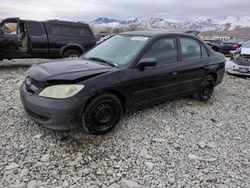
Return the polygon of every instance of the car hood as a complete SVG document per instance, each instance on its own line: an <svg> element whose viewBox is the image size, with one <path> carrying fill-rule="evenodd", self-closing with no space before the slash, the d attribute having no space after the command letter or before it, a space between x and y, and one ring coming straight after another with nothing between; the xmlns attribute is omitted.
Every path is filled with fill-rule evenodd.
<svg viewBox="0 0 250 188"><path fill-rule="evenodd" d="M63 59L65 60L56 61L34 65L30 68L28 69L27 74L27 75L40 82L42 82L52 80L67 80L72 81L78 79L83 79L88 76L88 78L93 76L102 74L107 72L116 70L117 68L116 67L112 67L108 65L102 64L95 62L82 59Z"/></svg>

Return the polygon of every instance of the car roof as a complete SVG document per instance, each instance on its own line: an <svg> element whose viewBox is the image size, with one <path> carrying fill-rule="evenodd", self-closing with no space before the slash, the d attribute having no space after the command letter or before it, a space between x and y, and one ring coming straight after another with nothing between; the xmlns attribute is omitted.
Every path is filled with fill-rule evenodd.
<svg viewBox="0 0 250 188"><path fill-rule="evenodd" d="M85 26L90 26L86 23L82 22L77 22L71 21L59 20L55 19L53 20L38 21L36 20L21 20L19 21L28 22L42 22L47 23L60 24L64 25L77 26L77 25L80 26L78 25Z"/></svg>
<svg viewBox="0 0 250 188"><path fill-rule="evenodd" d="M175 32L159 31L132 31L130 32L124 32L119 34L124 35L135 35L149 37L163 36L170 35L176 35L189 36L193 36L194 38L198 38L196 37L191 34L183 33L179 32Z"/></svg>
<svg viewBox="0 0 250 188"><path fill-rule="evenodd" d="M48 23L60 24L71 25L83 25L88 26L88 24L81 22L66 21L62 20L48 20L43 22Z"/></svg>

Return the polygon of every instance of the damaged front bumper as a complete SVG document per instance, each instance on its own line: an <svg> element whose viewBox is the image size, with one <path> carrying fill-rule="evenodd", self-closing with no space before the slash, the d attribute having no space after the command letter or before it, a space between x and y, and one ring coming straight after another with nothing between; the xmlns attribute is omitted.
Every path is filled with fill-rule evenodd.
<svg viewBox="0 0 250 188"><path fill-rule="evenodd" d="M29 94L26 90L24 83L20 89L21 100L25 109L25 110L29 117L45 127L54 130L69 130L77 128L82 125L82 119L83 111L86 100L85 98L73 97L66 99L61 100L59 99L53 99L41 97L34 95Z"/></svg>
<svg viewBox="0 0 250 188"><path fill-rule="evenodd" d="M237 75L239 75L250 76L250 66L245 66L236 64L232 58L231 60L229 60L227 61L225 66L226 68L226 72L230 74Z"/></svg>

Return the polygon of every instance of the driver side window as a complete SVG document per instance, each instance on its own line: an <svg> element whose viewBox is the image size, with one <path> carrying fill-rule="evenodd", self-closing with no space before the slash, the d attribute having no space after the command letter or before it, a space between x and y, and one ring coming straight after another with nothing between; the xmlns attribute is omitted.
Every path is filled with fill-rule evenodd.
<svg viewBox="0 0 250 188"><path fill-rule="evenodd" d="M1 27L3 32L6 34L17 34L17 23L15 22L5 22Z"/></svg>
<svg viewBox="0 0 250 188"><path fill-rule="evenodd" d="M177 45L176 38L163 38L165 39L160 39L153 44L146 53L143 57L144 58L153 58L157 59L158 64L163 64L176 63L177 61Z"/></svg>

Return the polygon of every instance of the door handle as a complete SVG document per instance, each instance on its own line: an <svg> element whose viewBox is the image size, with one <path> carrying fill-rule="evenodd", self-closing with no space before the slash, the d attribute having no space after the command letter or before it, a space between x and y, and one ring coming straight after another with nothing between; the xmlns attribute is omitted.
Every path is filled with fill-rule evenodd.
<svg viewBox="0 0 250 188"><path fill-rule="evenodd" d="M177 75L179 73L177 72L172 72L171 75Z"/></svg>

